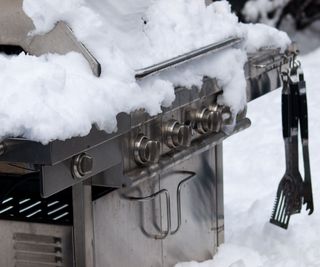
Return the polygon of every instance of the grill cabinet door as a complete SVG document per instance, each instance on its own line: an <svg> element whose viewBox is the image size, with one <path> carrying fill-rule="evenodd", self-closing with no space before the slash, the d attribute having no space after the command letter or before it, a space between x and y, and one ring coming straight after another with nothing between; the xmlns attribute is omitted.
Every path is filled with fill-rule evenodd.
<svg viewBox="0 0 320 267"><path fill-rule="evenodd" d="M163 267L173 267L177 262L194 260L201 261L212 258L221 239L222 233L218 237L218 232L223 225L223 209L220 213L220 220L218 220L218 205L223 206L222 192L217 193L217 188L222 191L222 187L216 185L222 178L221 167L218 171L216 166L223 162L217 159L222 156L219 152L222 149L216 147L212 149L193 157L186 161L174 167L175 172L170 175L170 173L164 174L160 177L160 188L165 188L169 190L171 198L172 229L175 230L177 226L177 212L176 190L178 185L187 175L182 172L179 175L179 171L191 171L195 173L195 177L185 182L181 187L181 225L176 234L170 236L162 241L163 245ZM165 224L166 218L166 211L162 209L162 214L163 224Z"/></svg>

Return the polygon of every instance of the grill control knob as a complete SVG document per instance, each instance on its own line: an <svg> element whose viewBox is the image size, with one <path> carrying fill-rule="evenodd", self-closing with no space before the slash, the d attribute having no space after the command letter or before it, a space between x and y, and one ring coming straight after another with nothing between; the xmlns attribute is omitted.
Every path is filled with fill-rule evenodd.
<svg viewBox="0 0 320 267"><path fill-rule="evenodd" d="M178 121L174 120L170 120L166 125L164 129L165 133L165 141L168 147L172 148L181 147L187 147L191 145L192 130L191 126L180 124Z"/></svg>
<svg viewBox="0 0 320 267"><path fill-rule="evenodd" d="M219 109L212 109L204 108L203 110L196 114L196 128L199 133L204 134L210 132L219 132L221 128L222 120L222 115Z"/></svg>
<svg viewBox="0 0 320 267"><path fill-rule="evenodd" d="M93 167L93 158L89 155L85 153L83 153L74 157L72 165L72 172L74 177L77 178L81 178L88 174L92 173Z"/></svg>
<svg viewBox="0 0 320 267"><path fill-rule="evenodd" d="M137 138L134 145L134 158L137 163L141 165L145 165L158 162L159 161L160 153L160 142L158 141L151 140L147 137L141 134Z"/></svg>

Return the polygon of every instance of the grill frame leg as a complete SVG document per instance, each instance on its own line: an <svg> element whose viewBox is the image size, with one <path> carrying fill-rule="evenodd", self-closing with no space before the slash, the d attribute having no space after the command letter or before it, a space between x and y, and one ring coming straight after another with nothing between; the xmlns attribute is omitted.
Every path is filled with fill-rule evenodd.
<svg viewBox="0 0 320 267"><path fill-rule="evenodd" d="M92 197L92 190L91 183L86 182L80 183L75 184L72 189L73 205L73 231L74 253L74 263L75 267L95 267L94 254L94 237L93 220Z"/></svg>

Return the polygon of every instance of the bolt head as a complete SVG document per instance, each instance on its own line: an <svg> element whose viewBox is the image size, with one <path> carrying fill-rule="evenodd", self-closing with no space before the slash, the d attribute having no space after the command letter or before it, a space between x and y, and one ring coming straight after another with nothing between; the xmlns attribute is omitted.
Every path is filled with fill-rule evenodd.
<svg viewBox="0 0 320 267"><path fill-rule="evenodd" d="M89 155L85 153L83 153L74 157L72 164L72 173L75 178L79 178L80 179L89 174L92 173L93 167L93 158Z"/></svg>

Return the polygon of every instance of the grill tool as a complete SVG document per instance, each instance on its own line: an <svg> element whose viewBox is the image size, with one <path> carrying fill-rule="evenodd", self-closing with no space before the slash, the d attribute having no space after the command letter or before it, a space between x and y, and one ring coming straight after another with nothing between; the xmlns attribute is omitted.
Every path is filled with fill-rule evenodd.
<svg viewBox="0 0 320 267"><path fill-rule="evenodd" d="M302 149L303 154L304 170L304 186L303 190L304 204L307 204L306 210L309 210L309 215L313 214L314 209L313 198L312 188L311 175L309 155L308 127L308 117L307 104L306 89L306 85L304 80L304 76L300 64L297 70L298 82L294 84L299 94L299 116L301 131L300 130L301 135Z"/></svg>
<svg viewBox="0 0 320 267"><path fill-rule="evenodd" d="M270 222L287 230L289 224L290 216L301 212L302 202L307 205L307 209L311 215L313 211L313 202L311 180L308 145L308 128L307 105L305 81L301 68L300 63L292 67L289 72L283 74L282 111L282 117L283 135L285 146L286 168L285 174L281 180L278 187L275 203ZM298 131L299 123L302 144L305 175L305 179L303 180L299 171Z"/></svg>

